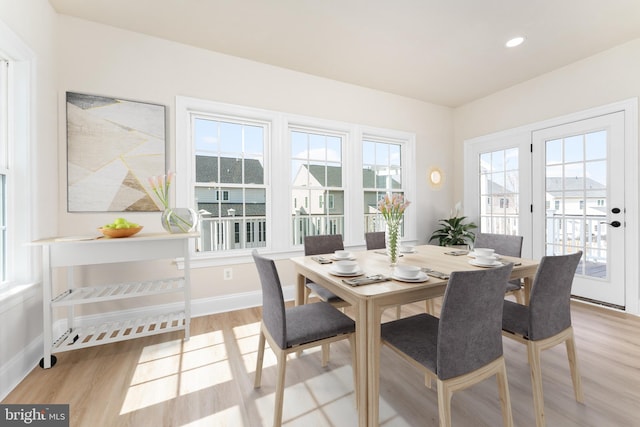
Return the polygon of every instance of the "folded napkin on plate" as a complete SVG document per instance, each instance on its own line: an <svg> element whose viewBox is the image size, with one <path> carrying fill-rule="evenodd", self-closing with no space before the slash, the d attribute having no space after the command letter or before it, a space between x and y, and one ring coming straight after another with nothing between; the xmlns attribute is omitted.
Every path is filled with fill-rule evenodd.
<svg viewBox="0 0 640 427"><path fill-rule="evenodd" d="M446 252L443 254L448 255L457 256L466 255L470 252L466 250L455 250L453 251Z"/></svg>
<svg viewBox="0 0 640 427"><path fill-rule="evenodd" d="M444 273L427 268L422 268L421 270L427 274L427 275L444 280L449 279L449 275Z"/></svg>
<svg viewBox="0 0 640 427"><path fill-rule="evenodd" d="M374 276L369 276L361 278L349 279L343 279L343 282L351 286L358 286L365 285L382 282L388 281L389 279L388 277L381 275L372 275Z"/></svg>
<svg viewBox="0 0 640 427"><path fill-rule="evenodd" d="M328 258L321 256L315 256L311 258L311 259L321 264L327 264L332 263L332 260Z"/></svg>

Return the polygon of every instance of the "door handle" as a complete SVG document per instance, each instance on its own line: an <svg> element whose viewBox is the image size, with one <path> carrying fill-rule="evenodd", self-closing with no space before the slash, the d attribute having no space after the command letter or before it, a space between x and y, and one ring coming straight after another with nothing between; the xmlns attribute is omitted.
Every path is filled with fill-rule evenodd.
<svg viewBox="0 0 640 427"><path fill-rule="evenodd" d="M620 221L612 221L611 223L603 222L605 221L599 223L602 224L606 224L611 226L615 228L617 228L621 226L622 225Z"/></svg>

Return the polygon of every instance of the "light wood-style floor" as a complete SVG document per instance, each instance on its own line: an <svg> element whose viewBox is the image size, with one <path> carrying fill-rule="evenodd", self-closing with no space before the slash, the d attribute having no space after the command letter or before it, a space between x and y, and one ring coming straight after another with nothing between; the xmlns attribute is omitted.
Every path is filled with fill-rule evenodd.
<svg viewBox="0 0 640 427"><path fill-rule="evenodd" d="M2 403L70 403L71 426L209 426L254 427L271 426L275 380L274 358L267 349L261 389L253 390L253 383L260 314L260 309L249 309L193 319L191 340L184 342L179 332L58 354L58 364L48 371L37 367ZM566 427L638 426L640 401L640 318L574 302L572 313L585 398L585 405L575 402L564 345L543 352L542 365L547 425ZM348 343L333 344L328 368L321 367L319 350L306 352L299 358L291 357L288 363L283 422L285 426L356 426L357 422ZM380 404L382 426L437 426L437 392L424 386L422 376L383 347ZM453 426L501 426L501 416L495 380L491 379L454 395L452 404ZM535 426L529 373L524 346L505 338L504 344L514 421L516 426ZM403 317L424 309L421 304L403 306ZM384 318L391 318L394 310L388 310Z"/></svg>

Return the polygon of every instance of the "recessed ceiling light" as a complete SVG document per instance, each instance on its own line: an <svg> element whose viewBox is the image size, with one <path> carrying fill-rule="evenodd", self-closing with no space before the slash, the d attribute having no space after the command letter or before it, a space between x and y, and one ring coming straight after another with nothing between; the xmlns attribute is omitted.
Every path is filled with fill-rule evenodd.
<svg viewBox="0 0 640 427"><path fill-rule="evenodd" d="M506 47L514 47L518 46L524 42L524 37L515 37L506 42Z"/></svg>

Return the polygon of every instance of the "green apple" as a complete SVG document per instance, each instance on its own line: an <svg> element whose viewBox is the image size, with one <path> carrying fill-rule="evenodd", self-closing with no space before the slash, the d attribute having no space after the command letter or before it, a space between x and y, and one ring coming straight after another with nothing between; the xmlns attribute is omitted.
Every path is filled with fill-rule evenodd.
<svg viewBox="0 0 640 427"><path fill-rule="evenodd" d="M128 222L125 218L116 218L112 223L104 225L102 228L109 229L119 229L138 228L140 224Z"/></svg>

